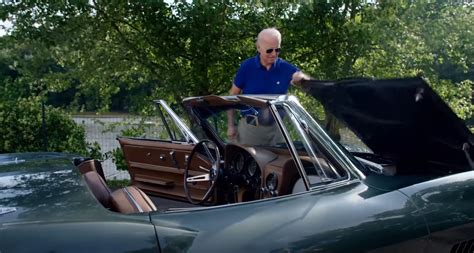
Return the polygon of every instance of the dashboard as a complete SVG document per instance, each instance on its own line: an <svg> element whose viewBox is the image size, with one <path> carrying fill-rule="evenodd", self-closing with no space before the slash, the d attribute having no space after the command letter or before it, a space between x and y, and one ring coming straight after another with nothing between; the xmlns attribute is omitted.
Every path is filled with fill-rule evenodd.
<svg viewBox="0 0 474 253"><path fill-rule="evenodd" d="M225 183L227 190L229 202L242 202L284 195L291 193L291 189L295 183L300 177L295 163L287 150L279 149L272 149L246 146L235 144L227 144L225 152Z"/></svg>

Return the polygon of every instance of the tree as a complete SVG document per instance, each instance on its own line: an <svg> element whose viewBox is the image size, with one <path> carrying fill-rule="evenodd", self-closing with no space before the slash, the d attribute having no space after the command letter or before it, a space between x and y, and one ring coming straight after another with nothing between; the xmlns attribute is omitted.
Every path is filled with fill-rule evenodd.
<svg viewBox="0 0 474 253"><path fill-rule="evenodd" d="M333 1L259 1L251 3L239 1L177 1L170 3L163 1L76 1L60 2L48 0L44 1L21 1L2 6L0 17L15 19L11 43L20 41L30 45L41 45L51 66L56 66L62 71L51 71L41 78L49 91L60 92L71 90L76 94L72 105L85 110L123 108L128 110L150 112L149 101L158 97L171 101L180 101L183 97L210 94L225 94L231 85L233 76L241 61L255 53L254 37L264 27L275 26L283 32L283 57L294 63L314 77L320 79L331 79L360 76L389 77L424 74L461 117L468 117L472 110L468 102L468 91L473 72L472 61L472 6L444 2L388 1L337 0Z"/></svg>
<svg viewBox="0 0 474 253"><path fill-rule="evenodd" d="M28 47L23 44L18 44L14 47L3 47L0 51L0 74L0 126L0 133L2 137L0 141L0 153L35 151L61 151L89 155L91 146L85 142L84 129L74 123L70 116L61 110L47 105L44 108L44 122L42 105L46 99L46 92L43 88L43 82L47 79L53 65L39 48ZM1 45L11 38L0 38Z"/></svg>
<svg viewBox="0 0 474 253"><path fill-rule="evenodd" d="M474 65L472 61L474 54L473 47L468 46L474 44L474 36L473 32L474 22L471 6L466 6L441 2L385 1L378 5L367 7L363 14L366 19L365 25L371 27L372 34L371 49L354 63L354 72L362 76L372 76L382 78L406 76L423 75L460 117L464 119L471 117L474 110L471 101L471 96Z"/></svg>

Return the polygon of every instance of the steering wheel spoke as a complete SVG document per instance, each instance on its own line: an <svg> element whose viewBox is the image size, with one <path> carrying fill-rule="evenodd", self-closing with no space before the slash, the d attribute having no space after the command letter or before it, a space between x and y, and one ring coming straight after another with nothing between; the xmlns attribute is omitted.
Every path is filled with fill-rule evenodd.
<svg viewBox="0 0 474 253"><path fill-rule="evenodd" d="M198 167L200 167L198 168L207 172L210 172L210 170L203 167L204 166L199 165Z"/></svg>
<svg viewBox="0 0 474 253"><path fill-rule="evenodd" d="M185 169L184 176L184 191L189 202L193 204L201 204L209 200L209 199L213 194L219 175L220 155L219 150L216 144L209 140L202 140L195 145L188 158ZM198 183L200 187L207 187L203 196L201 197L191 196L191 188ZM202 171L197 175L191 176L190 170L195 171L193 172ZM193 161L198 158L200 160Z"/></svg>
<svg viewBox="0 0 474 253"><path fill-rule="evenodd" d="M204 174L200 175L191 177L187 177L186 180L186 182L190 183L195 182L206 182L210 181L210 174Z"/></svg>

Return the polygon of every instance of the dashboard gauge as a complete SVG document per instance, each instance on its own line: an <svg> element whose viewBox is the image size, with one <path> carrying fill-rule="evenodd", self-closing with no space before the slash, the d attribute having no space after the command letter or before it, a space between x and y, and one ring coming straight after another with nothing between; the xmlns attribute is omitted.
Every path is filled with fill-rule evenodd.
<svg viewBox="0 0 474 253"><path fill-rule="evenodd" d="M250 160L247 166L247 171L248 175L252 177L257 175L259 173L259 169L257 164L254 159Z"/></svg>
<svg viewBox="0 0 474 253"><path fill-rule="evenodd" d="M278 176L273 172L266 177L265 184L268 190L273 191L277 189L278 185Z"/></svg>
<svg viewBox="0 0 474 253"><path fill-rule="evenodd" d="M243 155L240 153L239 153L234 157L233 162L233 168L234 168L236 172L240 173L242 170L244 166L245 159Z"/></svg>

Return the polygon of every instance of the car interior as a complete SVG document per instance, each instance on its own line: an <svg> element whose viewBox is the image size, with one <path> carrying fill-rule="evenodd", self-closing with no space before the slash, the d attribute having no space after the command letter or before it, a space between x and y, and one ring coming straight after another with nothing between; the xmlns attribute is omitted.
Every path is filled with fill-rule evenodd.
<svg viewBox="0 0 474 253"><path fill-rule="evenodd" d="M156 206L146 194L136 186L128 186L112 191L107 184L104 176L102 167L99 161L92 159L89 160L75 161L80 163L77 166L85 181L88 187L99 203L100 203L106 208L112 211L126 214L131 213L137 213L148 212L157 210Z"/></svg>
<svg viewBox="0 0 474 253"><path fill-rule="evenodd" d="M228 109L235 109L237 125L239 120L252 123L252 128L272 122L275 124L275 119L267 120L258 115L250 121L237 115L244 110L261 111L262 104L250 106L222 100L214 107L201 107L197 110L191 111L190 115L196 119L190 127L198 137L199 143L189 142L171 116L167 115L165 110L161 110L162 122L159 126L166 135L151 137L117 137L124 154L131 180L131 186L113 191L105 187L105 179L99 162L94 160L82 161L78 166L91 190L102 205L111 210L126 213L150 210L173 210L184 208L193 208L238 203L282 196L307 191L309 187L303 183L303 175L310 181L310 187L344 179L348 176L344 169L329 159L327 154L316 143L305 146L303 138L311 138L309 131L303 133L304 129L295 129L294 120L289 117L283 107L279 108L278 113L284 120L285 127L289 129L292 140L291 144L298 153L293 155L279 128L274 129L278 142L268 143L249 143L228 140L225 134ZM297 167L303 167L305 171L300 171Z"/></svg>
<svg viewBox="0 0 474 253"><path fill-rule="evenodd" d="M108 209L124 213L143 212L154 210L178 210L185 208L195 208L253 201L295 194L332 183L351 179L350 174L331 151L331 144L323 143L336 140L337 144L360 169L366 176L365 181L368 185L387 190L392 190L439 177L447 174L465 171L463 169L447 170L447 165L434 166L421 158L404 163L396 160L379 157L366 147L356 149L349 146L358 142L344 140L346 133L339 139L319 136L325 133L316 129L320 126L313 120L304 116L304 112L288 107L283 104L275 104L272 114L261 115L268 105L264 100L256 102L247 98L239 100L230 100L215 96L209 96L202 99L193 99L184 103L187 115L194 120L188 120L188 129L178 124L176 115L168 115L169 111L158 106L161 120L155 127L161 130L159 136L121 137L117 138L124 154L131 180L131 186L113 191L105 187L105 178L99 162L92 160L82 162L78 167L95 196ZM230 140L227 136L227 121L229 113L234 113L234 125L247 124L252 128L267 127L275 123L271 133L277 136L269 141L254 141L250 143L242 139ZM419 169L430 167L429 171ZM276 122L282 122L277 127Z"/></svg>

